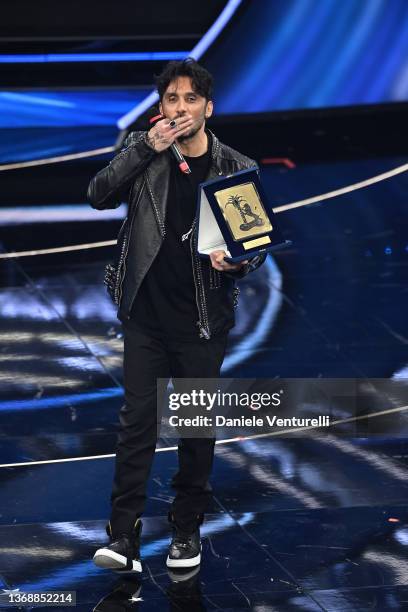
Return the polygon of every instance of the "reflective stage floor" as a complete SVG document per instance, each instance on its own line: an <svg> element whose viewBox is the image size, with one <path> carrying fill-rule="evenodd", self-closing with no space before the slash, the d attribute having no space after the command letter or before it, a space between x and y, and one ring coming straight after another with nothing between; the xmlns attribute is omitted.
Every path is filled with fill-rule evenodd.
<svg viewBox="0 0 408 612"><path fill-rule="evenodd" d="M303 434L237 441L217 446L213 477L214 501L203 527L203 561L198 571L170 575L165 566L169 536L166 515L172 496L170 482L178 457L163 434L150 479L148 505L144 521L142 554L145 569L140 579L123 579L92 564L92 554L106 539L104 528L108 516L118 411L123 401L121 365L123 340L119 321L102 284L103 268L110 255L105 248L64 254L30 257L1 262L0 319L1 502L0 509L0 590L77 591L77 611L160 610L351 611L408 609L408 424L404 410L381 421L374 436L343 436L311 429ZM407 221L405 212L408 177L404 174L383 183L310 207L305 207L278 215L285 237L294 241L291 249L269 257L265 266L242 282L237 324L231 335L222 376L270 378L381 378L399 380L407 379ZM264 166L261 176L275 206L328 191L370 177L407 161L391 158L303 165L290 170ZM0 227L1 251L9 251L114 239L120 219L101 220L95 210L95 220L40 220Z"/></svg>

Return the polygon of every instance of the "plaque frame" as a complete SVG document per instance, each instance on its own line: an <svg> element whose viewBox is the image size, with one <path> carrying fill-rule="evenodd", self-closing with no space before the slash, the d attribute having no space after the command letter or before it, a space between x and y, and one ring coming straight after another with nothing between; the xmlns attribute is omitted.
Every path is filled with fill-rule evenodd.
<svg viewBox="0 0 408 612"><path fill-rule="evenodd" d="M265 251L272 251L284 248L290 245L291 241L285 240L277 223L276 217L260 181L257 168L250 168L231 175L210 180L200 184L198 190L197 218L198 228L197 250L200 257L207 258L212 251L223 250L228 254L224 261L234 263L251 258Z"/></svg>

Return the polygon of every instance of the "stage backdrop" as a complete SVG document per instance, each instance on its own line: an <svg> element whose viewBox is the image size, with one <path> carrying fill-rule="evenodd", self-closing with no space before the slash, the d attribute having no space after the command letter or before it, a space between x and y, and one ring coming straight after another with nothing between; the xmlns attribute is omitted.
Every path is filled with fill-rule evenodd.
<svg viewBox="0 0 408 612"><path fill-rule="evenodd" d="M216 100L216 114L247 113L343 106L404 101L408 100L408 0L349 0L342 2L338 0L255 0L246 3L233 23L205 58L206 66L214 73L217 85Z"/></svg>

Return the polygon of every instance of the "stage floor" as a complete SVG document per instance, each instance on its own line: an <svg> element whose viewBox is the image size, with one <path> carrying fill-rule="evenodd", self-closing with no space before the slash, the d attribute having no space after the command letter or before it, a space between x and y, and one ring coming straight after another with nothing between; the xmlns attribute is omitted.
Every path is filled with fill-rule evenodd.
<svg viewBox="0 0 408 612"><path fill-rule="evenodd" d="M143 532L144 572L139 580L120 580L116 574L96 568L91 561L94 551L106 538L104 528L108 516L118 411L123 401L121 364L123 340L119 320L101 282L108 252L99 250L23 258L1 262L0 389L1 432L0 588L36 591L77 591L77 610L174 610L335 611L408 609L408 425L404 410L398 414L398 432L379 426L374 436L343 436L311 430L302 435L237 441L217 446L213 476L214 502L203 527L203 561L199 570L174 577L165 568L169 531L165 518L173 495L169 484L177 464L177 455L163 435L153 468ZM408 340L406 324L408 251L406 205L408 178L405 173L381 184L312 206L278 215L286 238L293 240L293 247L270 258L265 266L242 282L237 324L231 335L222 376L268 378L363 378L408 379ZM315 195L370 177L407 161L392 158L302 165L292 169L264 167L261 174L274 206ZM113 239L120 220L100 220L95 210L95 221L64 218L49 223L36 221L0 227L1 250L8 251Z"/></svg>

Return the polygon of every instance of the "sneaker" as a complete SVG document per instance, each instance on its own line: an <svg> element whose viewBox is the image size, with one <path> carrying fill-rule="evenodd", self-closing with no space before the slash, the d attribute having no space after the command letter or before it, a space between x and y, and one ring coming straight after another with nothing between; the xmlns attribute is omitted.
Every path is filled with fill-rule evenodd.
<svg viewBox="0 0 408 612"><path fill-rule="evenodd" d="M133 573L142 571L139 548L140 548L140 537L142 526L142 521L138 518L131 534L121 534L113 539L110 523L107 527L107 533L110 538L110 544L97 550L94 555L93 560L96 565L101 568L114 570L121 573Z"/></svg>
<svg viewBox="0 0 408 612"><path fill-rule="evenodd" d="M191 533L184 532L176 523L173 516L169 513L169 521L173 527L173 537L169 548L169 552L166 563L167 567L172 568L180 568L193 567L200 564L201 560L201 544L199 527L197 526L196 530Z"/></svg>

